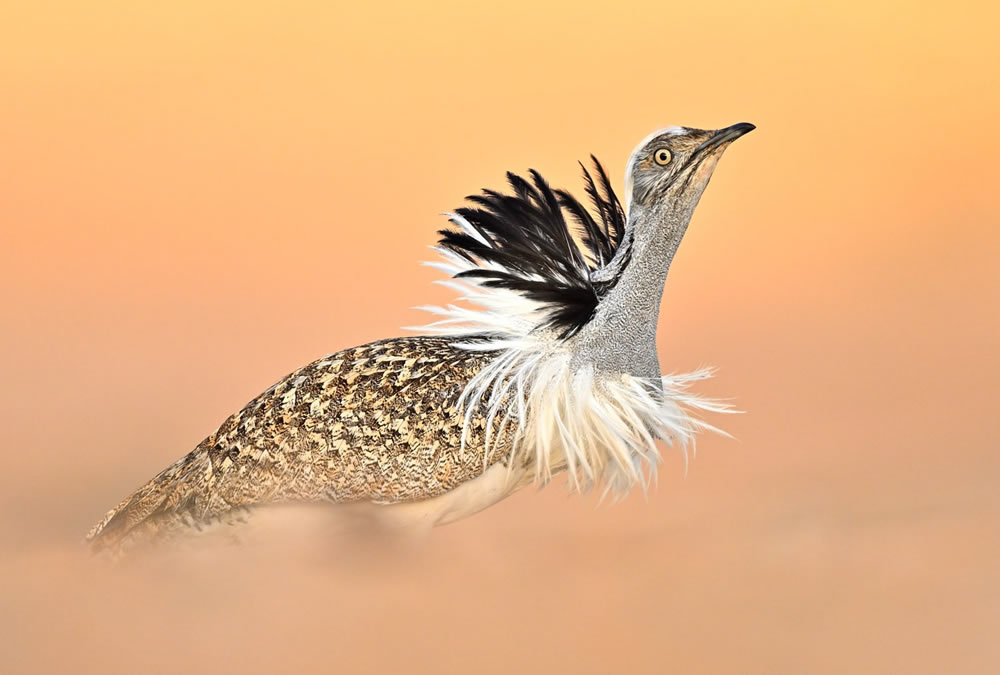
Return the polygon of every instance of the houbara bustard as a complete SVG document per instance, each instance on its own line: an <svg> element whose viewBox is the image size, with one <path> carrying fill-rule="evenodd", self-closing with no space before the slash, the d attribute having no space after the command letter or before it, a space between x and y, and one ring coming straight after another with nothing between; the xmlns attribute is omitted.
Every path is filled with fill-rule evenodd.
<svg viewBox="0 0 1000 675"><path fill-rule="evenodd" d="M478 512L531 483L543 484L565 471L571 489L583 491L596 486L619 497L637 485L645 489L659 462L657 440L686 451L698 431L713 428L696 416L702 412L725 412L726 406L690 393L687 387L710 372L661 376L655 341L661 298L668 270L697 204L722 154L731 142L755 128L747 122L716 131L674 127L651 134L631 155L626 171L626 208L621 207L603 167L593 158L593 172L582 170L592 210L565 191L552 189L534 169L528 179L508 172L511 194L485 190L449 216L452 227L441 231L436 266L451 277L444 283L459 293L466 306L427 307L438 319L421 329L424 335L383 340L328 355L288 375L247 404L190 452L118 504L87 536L94 546L122 552L138 543L198 531L209 525L225 528L267 506L292 503L365 504L392 523L410 530L429 528Z"/></svg>

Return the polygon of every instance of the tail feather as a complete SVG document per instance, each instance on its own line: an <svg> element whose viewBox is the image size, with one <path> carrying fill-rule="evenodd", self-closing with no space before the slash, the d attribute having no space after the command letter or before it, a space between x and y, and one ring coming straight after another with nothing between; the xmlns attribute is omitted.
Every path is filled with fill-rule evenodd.
<svg viewBox="0 0 1000 675"><path fill-rule="evenodd" d="M211 463L207 452L199 449L194 451L163 471L133 493L108 512L102 520L89 531L86 538L95 550L119 548L129 541L137 539L152 539L177 529L199 510L199 504L205 504L206 484L211 474Z"/></svg>

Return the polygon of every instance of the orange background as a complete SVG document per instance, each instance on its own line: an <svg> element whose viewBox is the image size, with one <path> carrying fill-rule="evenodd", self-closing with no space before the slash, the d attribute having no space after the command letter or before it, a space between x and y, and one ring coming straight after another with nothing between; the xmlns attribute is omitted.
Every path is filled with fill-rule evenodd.
<svg viewBox="0 0 1000 675"><path fill-rule="evenodd" d="M0 399L5 436L0 451L0 667L5 672L257 671L606 672L997 672L1000 619L1000 433L997 428L1000 328L1000 172L998 11L989 3L846 2L822 8L781 0L761 3L419 3L25 2L0 8ZM504 170L537 167L557 185L579 188L577 160L595 152L619 180L629 151L648 132L671 123L710 128L751 120L759 129L730 148L701 204L668 281L660 329L661 362L668 371L715 363L721 372L702 392L733 399L748 414L718 421L739 439L704 438L686 479L679 455L666 455L658 491L608 508L555 487L522 493L474 518L436 531L424 547L299 556L288 551L230 549L109 569L82 552L81 535L119 498L196 444L230 413L285 373L327 352L392 334L424 318L408 308L449 298L422 266L443 212L482 186L500 187Z"/></svg>

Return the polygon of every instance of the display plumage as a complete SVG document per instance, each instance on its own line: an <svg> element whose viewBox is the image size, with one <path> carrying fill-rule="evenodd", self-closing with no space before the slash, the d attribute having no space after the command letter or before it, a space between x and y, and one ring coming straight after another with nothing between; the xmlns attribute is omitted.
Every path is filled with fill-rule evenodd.
<svg viewBox="0 0 1000 675"><path fill-rule="evenodd" d="M233 415L199 445L116 506L87 534L94 547L124 551L135 545L246 519L259 509L276 504L371 504L372 511L414 530L468 516L530 483L544 483L564 471L572 489L585 490L597 484L620 496L655 475L660 440L686 451L698 431L712 428L696 416L699 411L727 412L729 407L688 393L689 384L710 374L707 370L676 376L661 376L654 337L665 276L695 207L725 147L754 127L743 123L717 132L675 127L652 134L633 153L626 172L627 207L621 206L604 169L596 159L582 172L590 209L565 190L553 190L537 171L507 175L510 193L485 190L449 216L452 227L441 231L436 266L451 277L444 283L458 292L467 306L426 307L438 317L419 336L384 340L328 355L288 375Z"/></svg>

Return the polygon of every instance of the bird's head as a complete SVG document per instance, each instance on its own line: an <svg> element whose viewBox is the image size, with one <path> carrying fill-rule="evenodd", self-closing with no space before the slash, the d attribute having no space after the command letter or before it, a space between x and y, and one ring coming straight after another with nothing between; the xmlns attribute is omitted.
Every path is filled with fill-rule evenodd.
<svg viewBox="0 0 1000 675"><path fill-rule="evenodd" d="M630 210L637 208L648 210L660 204L677 211L693 211L721 156L732 142L755 128L751 123L740 123L718 130L705 130L682 127L673 127L656 132L643 141L631 155L626 172L626 196Z"/></svg>

